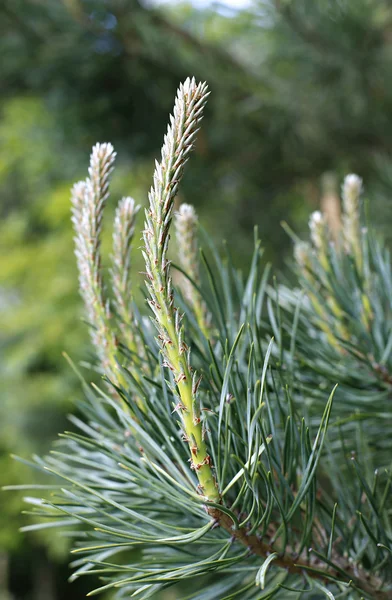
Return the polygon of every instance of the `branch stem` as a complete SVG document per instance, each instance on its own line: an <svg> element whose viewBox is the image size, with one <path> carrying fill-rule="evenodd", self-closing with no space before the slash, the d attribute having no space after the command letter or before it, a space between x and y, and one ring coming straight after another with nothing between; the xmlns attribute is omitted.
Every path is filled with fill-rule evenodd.
<svg viewBox="0 0 392 600"><path fill-rule="evenodd" d="M336 564L336 568L325 564L322 560L313 554L308 557L291 555L287 553L282 554L267 542L262 540L256 535L248 535L245 528L234 529L232 520L227 514L215 508L209 508L208 511L211 517L237 541L249 549L252 553L265 559L273 552L277 552L279 556L273 561L275 565L294 575L303 575L305 571L308 577L327 583L333 580L342 581L342 572L347 573L347 585L351 581L354 586L373 600L392 600L392 590L380 590L382 584L380 579L351 563L344 557L335 554L332 560Z"/></svg>

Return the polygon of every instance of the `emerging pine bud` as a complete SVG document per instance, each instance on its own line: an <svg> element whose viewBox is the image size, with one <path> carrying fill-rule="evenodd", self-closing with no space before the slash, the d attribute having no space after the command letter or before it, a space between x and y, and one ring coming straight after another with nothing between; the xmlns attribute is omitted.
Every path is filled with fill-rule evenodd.
<svg viewBox="0 0 392 600"><path fill-rule="evenodd" d="M90 159L89 178L74 185L71 192L72 210L72 220L75 232L75 251L79 273L80 292L84 302L87 319L91 327L90 331L93 345L101 362L102 371L115 381L115 366L116 340L108 325L110 315L109 306L104 297L102 277L100 245L101 241L100 236L102 227L103 213L106 201L109 195L109 183L116 155L112 145L104 143L94 145Z"/></svg>
<svg viewBox="0 0 392 600"><path fill-rule="evenodd" d="M198 243L197 234L198 218L193 206L185 203L180 205L178 212L175 215L175 225L180 265L196 284L200 285L200 275L198 251ZM193 308L200 328L206 336L208 335L209 327L211 321L211 317L204 302L200 297L199 293L192 284L185 276L180 276L179 283L185 297Z"/></svg>
<svg viewBox="0 0 392 600"><path fill-rule="evenodd" d="M316 211L311 214L309 221L310 236L317 253L317 257L322 267L326 272L329 270L328 253L328 231L325 217L320 211Z"/></svg>
<svg viewBox="0 0 392 600"><path fill-rule="evenodd" d="M115 214L113 229L113 246L111 276L113 295L113 302L115 310L115 316L119 325L120 337L132 355L132 362L140 364L141 357L145 355L143 344L135 322L131 276L131 248L134 235L136 217L140 208L132 197L123 197L118 204ZM137 399L139 407L143 409L143 404Z"/></svg>
<svg viewBox="0 0 392 600"><path fill-rule="evenodd" d="M323 215L320 211L316 211L311 214L309 220L309 224L311 239L316 249L321 249L325 242L325 220Z"/></svg>
<svg viewBox="0 0 392 600"><path fill-rule="evenodd" d="M363 183L361 178L355 174L350 174L345 177L342 189L343 204L344 210L346 214L353 214L357 212L359 207L359 201Z"/></svg>
<svg viewBox="0 0 392 600"><path fill-rule="evenodd" d="M120 200L116 210L113 229L113 249L112 258L113 266L111 270L112 285L115 308L123 326L129 331L132 320L132 309L131 270L131 257L130 252L134 233L136 217L141 205L136 205L134 198L129 197L125 197Z"/></svg>
<svg viewBox="0 0 392 600"><path fill-rule="evenodd" d="M149 292L149 304L154 314L158 337L165 364L171 369L175 385L174 393L179 397L175 409L181 417L181 426L192 446L190 462L197 475L203 494L211 501L219 501L219 495L203 435L203 427L199 414L195 412L197 404L196 390L192 383L192 368L190 362L190 354L183 336L182 318L174 303L169 261L167 257L170 227L174 205L174 201L186 162L193 147L198 124L202 118L205 104L209 93L206 83L198 83L192 78L185 81L178 89L173 112L161 152L161 162L156 164L152 187L149 194L149 208L146 212L144 232L143 236L145 247L143 255L145 259L147 278L146 284Z"/></svg>
<svg viewBox="0 0 392 600"><path fill-rule="evenodd" d="M360 197L362 189L362 179L358 176L354 174L348 174L345 178L342 188L343 208L343 230L345 249L347 253L353 255L358 271L362 272L363 261L362 252L360 221Z"/></svg>

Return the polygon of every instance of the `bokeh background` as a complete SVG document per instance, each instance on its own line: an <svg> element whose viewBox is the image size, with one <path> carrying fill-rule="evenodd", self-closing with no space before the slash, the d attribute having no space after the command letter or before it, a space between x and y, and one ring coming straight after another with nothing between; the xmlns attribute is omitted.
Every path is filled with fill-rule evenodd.
<svg viewBox="0 0 392 600"><path fill-rule="evenodd" d="M181 198L196 205L201 221L217 242L227 239L237 266L245 266L252 249L254 224L258 225L268 258L282 270L291 251L289 240L280 223L284 219L299 233L305 231L308 214L322 203L337 197L343 175L354 170L364 178L370 216L387 238L391 238L392 194L392 6L389 0L231 0L226 3L137 0L0 0L0 477L2 485L38 481L39 475L9 458L10 452L23 456L46 452L57 433L67 427L66 415L80 393L78 381L62 356L64 349L76 362L88 358L90 351L79 298L70 221L69 189L74 180L85 177L90 149L96 141L112 141L119 155L108 214L121 194L128 194L145 204L155 158L159 151L178 82L189 75L208 81L212 92L199 141L181 190ZM17 528L31 524L29 515L21 515L23 494L6 492L0 495L0 600L55 600L83 598L94 582L85 580L68 585L68 541L50 531L19 534ZM176 600L170 592L163 598Z"/></svg>

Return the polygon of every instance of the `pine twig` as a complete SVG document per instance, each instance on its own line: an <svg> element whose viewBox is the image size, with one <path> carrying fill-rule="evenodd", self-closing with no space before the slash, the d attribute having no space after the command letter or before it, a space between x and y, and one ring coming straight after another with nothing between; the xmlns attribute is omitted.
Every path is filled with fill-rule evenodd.
<svg viewBox="0 0 392 600"><path fill-rule="evenodd" d="M248 535L245 528L234 529L232 520L227 514L216 508L209 508L209 515L237 541L249 549L252 553L265 559L274 552L278 553L273 563L291 574L300 575L307 573L310 578L329 583L333 580L342 581L342 572L347 574L347 584L352 583L372 600L392 600L392 591L381 590L382 582L379 578L368 573L363 569L352 564L345 558L335 553L331 562L335 563L335 567L327 565L317 556L310 554L310 557L290 555L287 551L282 555L273 545L262 540L256 535Z"/></svg>

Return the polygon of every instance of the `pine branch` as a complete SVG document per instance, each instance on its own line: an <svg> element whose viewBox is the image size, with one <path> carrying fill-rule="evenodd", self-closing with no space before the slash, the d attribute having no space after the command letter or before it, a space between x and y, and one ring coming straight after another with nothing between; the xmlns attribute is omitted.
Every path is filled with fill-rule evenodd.
<svg viewBox="0 0 392 600"><path fill-rule="evenodd" d="M192 359L172 287L168 249L174 201L207 99L207 86L188 79L179 89L150 193L143 236L149 301L158 335L157 340L132 301L129 252L133 234L136 208L132 199L123 199L117 208L114 227L111 282L124 348L133 358L123 369L118 363L117 340L102 281L100 235L114 154L110 143L93 148L88 180L73 187L72 200L80 285L101 370L111 377L110 391L84 384L85 400L80 407L82 418L71 418L75 428L61 437L55 451L44 459L35 458L33 465L58 478L47 500L32 499L36 516L47 520L26 528L72 526L77 555L75 577L88 573L99 573L104 583L90 595L113 589L120 598L138 596L143 600L153 597L170 584L203 580L203 587L187 599L238 598L253 600L292 593L302 595L303 579L317 592L330 597L338 589L347 600L392 598L392 527L390 505L392 474L388 468L373 472L373 461L382 466L389 458L390 375L392 368L392 273L389 256L367 231L360 231L359 188L346 190L346 240L333 241L322 214L314 213L310 219L312 245L297 241L295 251L303 293L280 286L268 287L269 270L262 268L259 239L246 279L209 243L211 259L201 253L206 276L202 299L191 290L184 294L183 304L193 312L205 302L214 321L214 345L199 326L192 329ZM177 231L184 269L199 290L195 214L188 206L177 217ZM325 405L325 389L340 381L331 423L334 389ZM143 359L135 352L143 340ZM382 419L384 436L373 418ZM173 418L173 411L179 413L179 424Z"/></svg>
<svg viewBox="0 0 392 600"><path fill-rule="evenodd" d="M383 582L381 578L374 576L365 570L354 565L345 558L335 552L330 561L323 561L319 556L312 554L312 549L297 557L293 551L290 555L287 549L283 556L280 551L275 549L273 543L265 542L256 535L249 535L245 529L235 529L229 516L218 509L210 508L209 512L216 522L231 535L233 539L249 549L251 553L266 559L272 554L276 554L273 564L291 574L303 576L304 572L312 579L319 580L327 584L332 581L352 584L372 600L392 600L392 591L382 591Z"/></svg>

